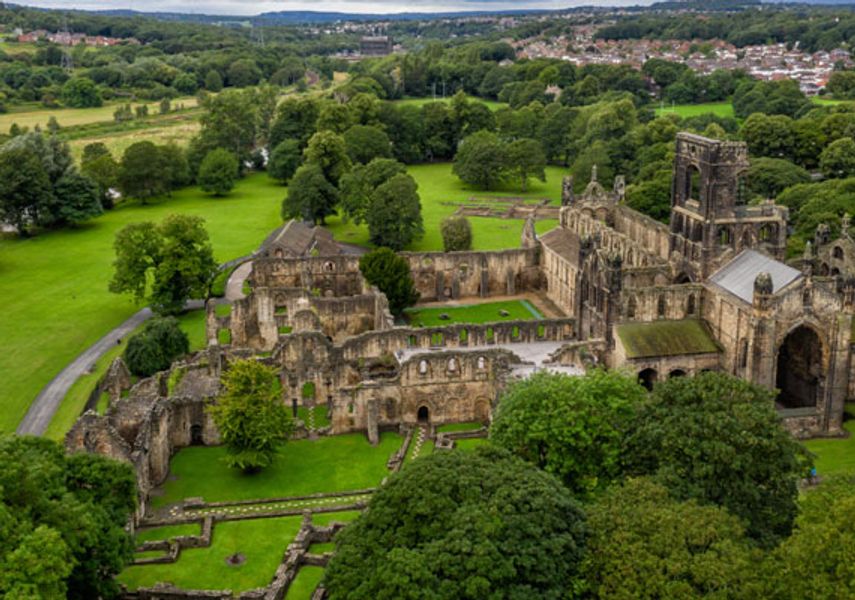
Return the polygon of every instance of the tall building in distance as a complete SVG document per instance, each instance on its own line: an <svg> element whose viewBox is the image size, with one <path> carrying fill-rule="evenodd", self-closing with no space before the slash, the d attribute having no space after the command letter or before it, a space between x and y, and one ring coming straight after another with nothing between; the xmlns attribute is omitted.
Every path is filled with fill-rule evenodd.
<svg viewBox="0 0 855 600"><path fill-rule="evenodd" d="M365 36L361 38L360 47L360 51L363 56L385 56L391 54L393 50L393 43L391 37L383 35L381 36Z"/></svg>

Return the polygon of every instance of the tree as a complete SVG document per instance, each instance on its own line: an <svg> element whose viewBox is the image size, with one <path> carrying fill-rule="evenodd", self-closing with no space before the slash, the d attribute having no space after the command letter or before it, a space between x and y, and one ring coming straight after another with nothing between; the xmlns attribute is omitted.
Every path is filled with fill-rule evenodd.
<svg viewBox="0 0 855 600"><path fill-rule="evenodd" d="M596 499L587 509L589 535L586 558L583 567L591 598L632 598L636 599L734 597L734 593L753 573L756 551L750 550L740 521L722 508L702 505L693 500L681 502L671 498L667 489L647 479L635 479L612 487Z"/></svg>
<svg viewBox="0 0 855 600"><path fill-rule="evenodd" d="M252 89L244 90L230 89L214 96L209 96L203 103L204 111L200 120L202 128L199 135L202 150L199 165L206 154L215 148L223 148L231 151L242 165L250 161L258 133L259 118L257 97Z"/></svg>
<svg viewBox="0 0 855 600"><path fill-rule="evenodd" d="M67 106L75 108L85 108L98 107L102 106L103 101L96 85L91 79L84 77L73 77L66 82L62 89L62 97L63 101Z"/></svg>
<svg viewBox="0 0 855 600"><path fill-rule="evenodd" d="M810 173L804 169L786 160L770 158L757 158L751 160L751 165L748 171L748 181L751 192L763 198L774 198L785 189L798 184L807 183L811 181Z"/></svg>
<svg viewBox="0 0 855 600"><path fill-rule="evenodd" d="M167 180L163 177L161 155L156 145L149 141L141 141L133 144L126 149L119 167L118 178L118 184L124 196L141 200L144 204L148 199L162 194L168 191Z"/></svg>
<svg viewBox="0 0 855 600"><path fill-rule="evenodd" d="M546 165L546 159L541 145L538 141L531 139L519 139L509 144L507 148L507 170L520 180L522 192L526 192L529 178L535 178L543 182L546 181L545 169Z"/></svg>
<svg viewBox="0 0 855 600"><path fill-rule="evenodd" d="M223 82L222 77L218 71L214 70L209 70L205 77L204 84L205 89L211 92L218 93L223 89Z"/></svg>
<svg viewBox="0 0 855 600"><path fill-rule="evenodd" d="M185 150L173 142L164 145L158 146L159 159L162 165L162 173L164 180L164 186L168 192L178 189L187 185L191 182L191 177L189 164Z"/></svg>
<svg viewBox="0 0 855 600"><path fill-rule="evenodd" d="M390 311L395 315L401 315L406 308L415 304L418 300L420 294L416 291L408 261L388 248L378 248L362 256L359 264L361 273L369 284L377 287L388 299Z"/></svg>
<svg viewBox="0 0 855 600"><path fill-rule="evenodd" d="M210 411L227 451L227 461L230 467L250 473L272 465L279 447L288 440L293 429L293 422L288 410L280 398L277 371L255 360L240 360L231 363L222 378L222 392Z"/></svg>
<svg viewBox="0 0 855 600"><path fill-rule="evenodd" d="M191 95L196 94L199 89L198 81L195 75L188 73L183 73L177 77L173 83L173 87L180 93L186 95Z"/></svg>
<svg viewBox="0 0 855 600"><path fill-rule="evenodd" d="M200 167L198 181L203 191L219 196L225 195L233 189L238 175L238 160L231 152L222 148L218 148L210 152L205 158Z"/></svg>
<svg viewBox="0 0 855 600"><path fill-rule="evenodd" d="M493 132L481 131L467 137L461 144L454 161L453 172L465 183L489 190L504 179L507 162L506 148L499 138Z"/></svg>
<svg viewBox="0 0 855 600"><path fill-rule="evenodd" d="M339 183L341 206L345 218L353 221L358 225L365 221L367 213L371 205L371 199L376 189L398 174L406 174L406 166L392 159L376 158L366 165L356 164L352 170L342 177Z"/></svg>
<svg viewBox="0 0 855 600"><path fill-rule="evenodd" d="M556 599L576 597L574 590L583 554L585 533L584 516L578 504L553 476L531 469L524 462L497 448L480 448L473 452L438 452L417 460L395 475L371 497L370 508L336 537L337 549L325 573L325 584L332 598L351 600L430 597L440 599L522 598Z"/></svg>
<svg viewBox="0 0 855 600"><path fill-rule="evenodd" d="M2 220L14 226L21 236L29 235L31 227L39 222L40 215L48 211L52 201L53 191L49 177L40 158L31 150L27 148L0 151L0 216Z"/></svg>
<svg viewBox="0 0 855 600"><path fill-rule="evenodd" d="M721 506L744 521L748 535L764 545L771 545L789 535L797 512L798 482L808 472L810 462L804 449L782 426L774 408L774 392L725 374L704 373L694 377L674 378L657 385L640 408L627 438L626 462L630 473L655 475L679 500L692 499Z"/></svg>
<svg viewBox="0 0 855 600"><path fill-rule="evenodd" d="M255 61L251 59L238 59L229 65L228 74L228 81L230 86L237 87L248 87L258 84L261 78L262 74Z"/></svg>
<svg viewBox="0 0 855 600"><path fill-rule="evenodd" d="M821 170L826 177L833 178L842 178L855 176L855 140L849 137L845 137L835 141L830 144L821 152L819 165Z"/></svg>
<svg viewBox="0 0 855 600"><path fill-rule="evenodd" d="M274 179L284 184L288 182L294 175L299 167L302 160L302 151L298 140L288 139L276 146L272 152L268 164L268 174Z"/></svg>
<svg viewBox="0 0 855 600"><path fill-rule="evenodd" d="M333 186L337 186L340 179L351 169L351 162L348 156L344 138L330 131L322 131L313 135L310 139L304 153L306 163L317 165L321 170L324 176Z"/></svg>
<svg viewBox="0 0 855 600"><path fill-rule="evenodd" d="M366 164L376 158L391 158L391 143L385 132L378 127L367 125L355 125L347 130L343 136L348 156L353 163Z"/></svg>
<svg viewBox="0 0 855 600"><path fill-rule="evenodd" d="M327 180L320 166L316 164L304 164L296 172L290 183L287 195L283 201L282 208L282 219L290 219L294 218L321 224L325 222L326 216L333 214L339 197L338 192L334 185Z"/></svg>
<svg viewBox="0 0 855 600"><path fill-rule="evenodd" d="M372 195L366 218L371 242L378 246L384 246L397 251L402 250L424 234L424 230L417 184L411 176L404 174L397 174L378 187Z"/></svg>
<svg viewBox="0 0 855 600"><path fill-rule="evenodd" d="M98 193L102 207L106 209L113 207L112 189L118 185L118 181L119 165L107 151L107 154L91 155L88 159L84 149L84 155L81 161L81 172L92 180L98 187Z"/></svg>
<svg viewBox="0 0 855 600"><path fill-rule="evenodd" d="M512 384L501 397L490 431L490 438L494 444L512 451L528 461L562 479L569 489L580 494L592 493L623 475L623 439L634 426L635 414L645 395L645 391L635 380L617 372L595 370L582 377L573 377L545 372L538 373L528 379Z"/></svg>
<svg viewBox="0 0 855 600"><path fill-rule="evenodd" d="M444 219L441 224L441 232L445 252L468 251L472 249L472 230L470 222L467 218L460 216L451 216Z"/></svg>
<svg viewBox="0 0 855 600"><path fill-rule="evenodd" d="M0 594L5 598L68 598L72 600L115 597L119 590L114 578L129 561L133 553L133 541L123 527L136 506L136 482L131 466L93 454L66 454L59 444L43 438L7 435L0 437L0 518L3 534L0 538Z"/></svg>
<svg viewBox="0 0 855 600"><path fill-rule="evenodd" d="M72 170L58 180L54 188L54 196L55 207L52 211L53 224L62 225L77 224L103 213L98 185L87 176L76 171Z"/></svg>
<svg viewBox="0 0 855 600"><path fill-rule="evenodd" d="M145 325L142 331L132 336L128 341L124 354L124 359L131 373L141 377L149 377L160 371L167 370L176 359L189 353L190 349L188 336L180 327L179 322L173 317L150 319Z"/></svg>
<svg viewBox="0 0 855 600"><path fill-rule="evenodd" d="M143 299L150 287L147 299L158 314L176 314L183 310L186 301L192 297L204 298L217 269L203 218L184 215L169 215L159 226L149 222L129 224L117 233L114 246L116 252L115 271L109 286L111 293L132 293L137 301Z"/></svg>

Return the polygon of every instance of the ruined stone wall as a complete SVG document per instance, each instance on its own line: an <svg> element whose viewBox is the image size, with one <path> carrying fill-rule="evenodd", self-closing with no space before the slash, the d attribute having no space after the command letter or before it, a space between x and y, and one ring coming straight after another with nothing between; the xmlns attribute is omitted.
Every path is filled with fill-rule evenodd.
<svg viewBox="0 0 855 600"><path fill-rule="evenodd" d="M546 280L547 296L552 302L568 316L572 316L576 314L578 303L578 280L580 272L579 265L564 258L548 248L544 247L541 258L542 262L541 266Z"/></svg>
<svg viewBox="0 0 855 600"><path fill-rule="evenodd" d="M561 213L561 226L573 232L581 238L595 240L596 248L607 251L610 255L619 256L623 265L627 267L645 267L664 263L657 253L655 248L649 249L623 233L612 228L605 222L594 217L590 209L578 209L571 207L564 207Z"/></svg>
<svg viewBox="0 0 855 600"><path fill-rule="evenodd" d="M688 318L698 318L703 314L704 286L696 284L685 284L624 289L620 294L620 321L650 322L662 319L669 320L680 320Z"/></svg>
<svg viewBox="0 0 855 600"><path fill-rule="evenodd" d="M450 299L512 295L541 288L543 283L539 266L537 247L493 252L411 253L401 253L408 260L415 284L422 301L441 301Z"/></svg>
<svg viewBox="0 0 855 600"><path fill-rule="evenodd" d="M614 229L663 261L670 259L670 235L668 226L650 217L623 205L618 205L614 211Z"/></svg>
<svg viewBox="0 0 855 600"><path fill-rule="evenodd" d="M253 268L250 279L254 288L297 288L313 291L318 295L326 297L338 297L358 295L365 292L364 282L359 267L359 257L347 255L328 257L296 258L260 258L253 261Z"/></svg>

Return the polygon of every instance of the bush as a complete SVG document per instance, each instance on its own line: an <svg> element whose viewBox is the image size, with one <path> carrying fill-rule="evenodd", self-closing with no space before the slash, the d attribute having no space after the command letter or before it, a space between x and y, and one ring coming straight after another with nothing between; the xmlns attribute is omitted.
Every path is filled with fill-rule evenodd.
<svg viewBox="0 0 855 600"><path fill-rule="evenodd" d="M152 319L146 324L143 331L130 338L124 353L124 359L132 374L142 377L148 377L158 372L168 369L174 360L189 352L189 339L174 317Z"/></svg>
<svg viewBox="0 0 855 600"><path fill-rule="evenodd" d="M222 148L217 148L206 155L199 168L198 181L203 191L218 196L225 195L233 189L238 175L238 161L234 154Z"/></svg>
<svg viewBox="0 0 855 600"><path fill-rule="evenodd" d="M464 251L472 250L472 229L469 220L464 217L458 216L450 216L443 220L441 224L441 231L445 252Z"/></svg>

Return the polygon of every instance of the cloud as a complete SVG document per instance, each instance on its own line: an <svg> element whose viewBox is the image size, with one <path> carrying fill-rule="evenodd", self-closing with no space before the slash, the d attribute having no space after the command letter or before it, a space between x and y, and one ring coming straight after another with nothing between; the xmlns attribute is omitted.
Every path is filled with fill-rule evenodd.
<svg viewBox="0 0 855 600"><path fill-rule="evenodd" d="M263 12L282 11L301 11L305 10L329 12L378 13L492 10L529 9L557 9L581 5L629 5L649 2L634 0L518 0L429 0L425 2L404 2L400 0L333 0L321 2L305 0L128 0L25 0L25 4L49 8L94 10L117 9L131 9L147 12L168 12L201 13L224 15L255 15Z"/></svg>

